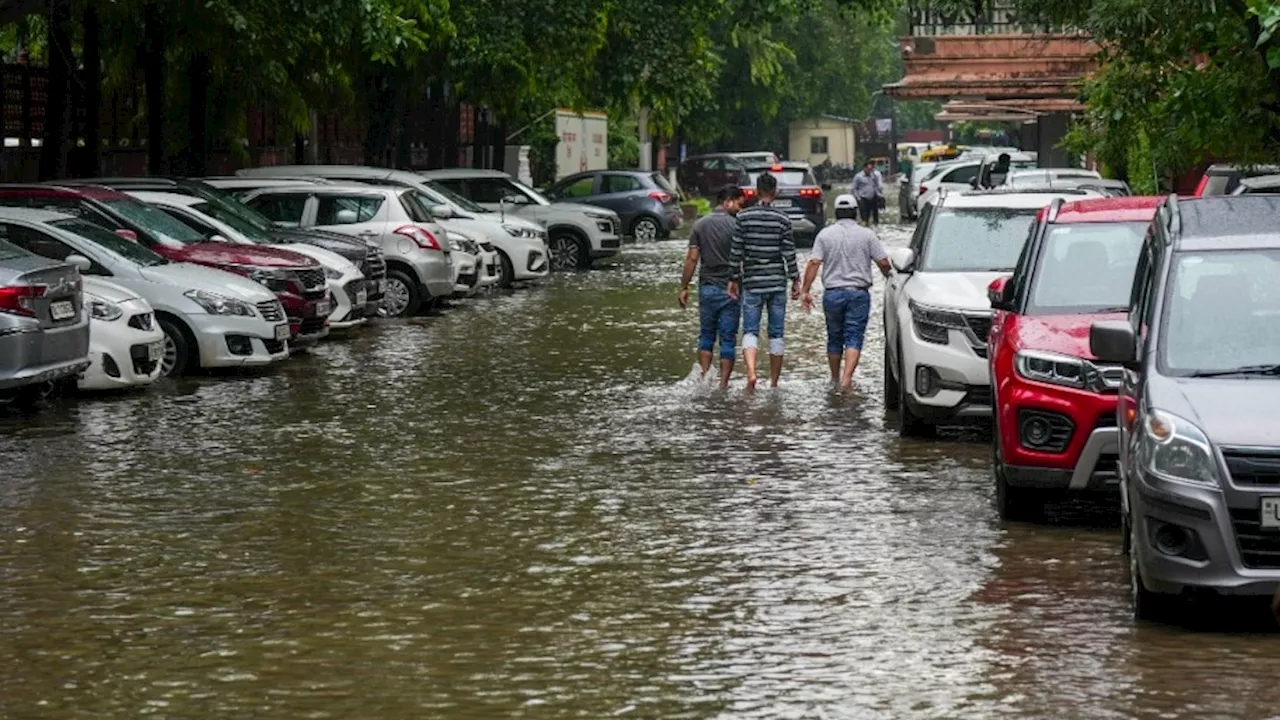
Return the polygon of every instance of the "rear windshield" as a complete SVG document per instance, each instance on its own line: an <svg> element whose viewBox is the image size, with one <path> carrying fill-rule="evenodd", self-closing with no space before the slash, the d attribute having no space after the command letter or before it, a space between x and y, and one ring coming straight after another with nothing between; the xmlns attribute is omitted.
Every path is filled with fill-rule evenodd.
<svg viewBox="0 0 1280 720"><path fill-rule="evenodd" d="M665 191L674 195L676 191L664 174L655 172L649 177L655 185Z"/></svg>
<svg viewBox="0 0 1280 720"><path fill-rule="evenodd" d="M1053 226L1047 237L1039 267L1036 273L1030 299L1031 315L1080 314L1127 311L1138 257L1148 224L1139 223L1085 223Z"/></svg>
<svg viewBox="0 0 1280 720"><path fill-rule="evenodd" d="M79 236L107 250L123 257L141 266L154 266L167 264L167 260L141 244L124 238L98 225L81 219L76 218L51 221L52 226Z"/></svg>
<svg viewBox="0 0 1280 720"><path fill-rule="evenodd" d="M758 184L759 177L767 172L774 175L777 179L780 186L792 186L815 185L817 184L812 174L806 170L788 170L779 171L748 171L751 186L754 186Z"/></svg>
<svg viewBox="0 0 1280 720"><path fill-rule="evenodd" d="M172 246L179 246L205 242L206 238L192 228L175 219L160 209L130 198L116 198L102 201L107 207L130 223L142 229L160 243Z"/></svg>
<svg viewBox="0 0 1280 720"><path fill-rule="evenodd" d="M1007 272L1015 266L1029 235L1030 229L1039 209L974 208L970 209L941 210L935 213L920 270L932 272Z"/></svg>
<svg viewBox="0 0 1280 720"><path fill-rule="evenodd" d="M1213 175L1209 175L1201 195L1208 196L1227 195L1232 193L1239 184L1238 176L1236 174L1226 175Z"/></svg>
<svg viewBox="0 0 1280 720"><path fill-rule="evenodd" d="M401 205L412 221L419 223L429 223L434 222L434 218L429 211L426 203L423 197L416 191L411 190L403 192L399 196Z"/></svg>
<svg viewBox="0 0 1280 720"><path fill-rule="evenodd" d="M0 259L10 259L25 256L31 254L26 251L4 240L0 240Z"/></svg>

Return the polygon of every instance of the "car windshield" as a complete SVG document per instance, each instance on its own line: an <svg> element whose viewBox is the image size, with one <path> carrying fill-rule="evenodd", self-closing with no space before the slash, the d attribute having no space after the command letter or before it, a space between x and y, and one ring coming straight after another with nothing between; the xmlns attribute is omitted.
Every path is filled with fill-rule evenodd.
<svg viewBox="0 0 1280 720"><path fill-rule="evenodd" d="M211 191L201 187L197 195L218 210L219 214L203 210L208 215L221 219L230 216L238 218L241 223L246 223L255 227L263 234L275 226L268 218L252 208L236 200L230 195L220 190ZM233 225L231 221L223 221Z"/></svg>
<svg viewBox="0 0 1280 720"><path fill-rule="evenodd" d="M518 188L525 194L534 200L536 204L543 205L551 205L550 201L536 190L516 180L509 180L511 184Z"/></svg>
<svg viewBox="0 0 1280 720"><path fill-rule="evenodd" d="M275 241L265 232L254 224L247 221L238 214L208 202L202 202L191 205L192 209L220 221L253 242L259 244L270 244Z"/></svg>
<svg viewBox="0 0 1280 720"><path fill-rule="evenodd" d="M130 198L116 198L102 201L108 208L129 222L143 229L160 243L173 246L189 245L208 241L200 233L170 216L162 210Z"/></svg>
<svg viewBox="0 0 1280 720"><path fill-rule="evenodd" d="M19 257L23 257L30 254L26 251L4 240L0 240L0 260L5 260Z"/></svg>
<svg viewBox="0 0 1280 720"><path fill-rule="evenodd" d="M72 233L87 240L140 266L147 267L168 264L167 260L141 244L122 237L96 224L77 218L56 220L49 223L54 227Z"/></svg>
<svg viewBox="0 0 1280 720"><path fill-rule="evenodd" d="M430 190L443 197L447 202L463 209L464 211L472 213L483 214L488 212L485 208L458 194L450 190L441 184L431 181L426 181L425 184ZM430 205L434 205L441 204L440 201L432 199L428 196Z"/></svg>
<svg viewBox="0 0 1280 720"><path fill-rule="evenodd" d="M935 214L920 270L932 272L960 272L1007 271L1014 268L1039 209L973 208L973 209L941 209Z"/></svg>
<svg viewBox="0 0 1280 720"><path fill-rule="evenodd" d="M1280 250L1251 250L1184 253L1175 255L1161 342L1161 359L1168 371L1174 374L1222 373L1240 368L1277 366L1280 361L1280 285L1274 281L1280 271Z"/></svg>
<svg viewBox="0 0 1280 720"><path fill-rule="evenodd" d="M764 173L768 172L776 177L780 186L792 186L815 185L812 175L807 170L799 169L788 169L780 171L771 171L767 170L751 171L748 172L750 185L754 186L757 185L759 177Z"/></svg>
<svg viewBox="0 0 1280 720"><path fill-rule="evenodd" d="M1030 302L1030 314L1039 315L1096 313L1106 311L1120 312L1127 310L1138 256L1147 226L1146 222L1128 223L1079 223L1053 226L1047 236L1040 265L1034 276Z"/></svg>

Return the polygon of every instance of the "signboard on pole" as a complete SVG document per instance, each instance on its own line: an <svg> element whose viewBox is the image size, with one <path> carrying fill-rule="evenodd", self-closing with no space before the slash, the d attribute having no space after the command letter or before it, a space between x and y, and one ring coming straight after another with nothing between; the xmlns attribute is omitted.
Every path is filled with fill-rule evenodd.
<svg viewBox="0 0 1280 720"><path fill-rule="evenodd" d="M559 140L557 147L556 179L559 179L579 172L608 169L607 124L607 114L598 112L587 112L579 113L566 109L557 109L556 114L556 130Z"/></svg>

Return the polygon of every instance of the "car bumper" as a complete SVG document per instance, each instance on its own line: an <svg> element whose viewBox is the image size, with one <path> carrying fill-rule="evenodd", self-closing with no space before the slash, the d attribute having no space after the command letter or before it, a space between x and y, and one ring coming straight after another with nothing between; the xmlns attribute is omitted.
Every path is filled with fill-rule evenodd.
<svg viewBox="0 0 1280 720"><path fill-rule="evenodd" d="M421 288L432 298L447 297L452 296L454 283L454 272L451 254L425 250L416 254L411 263L416 274Z"/></svg>
<svg viewBox="0 0 1280 720"><path fill-rule="evenodd" d="M1116 466L1119 444L1119 431L1115 428L1097 428L1090 433L1072 468L1014 465L1006 466L1007 482L1012 486L1052 489L1115 493L1119 487L1119 478Z"/></svg>
<svg viewBox="0 0 1280 720"><path fill-rule="evenodd" d="M496 252L488 251L490 252L483 252L478 256L477 261L480 267L478 271L479 279L479 284L481 288L492 286L498 282L500 269L498 256Z"/></svg>
<svg viewBox="0 0 1280 720"><path fill-rule="evenodd" d="M199 348L200 362L203 367L227 367L267 365L288 358L292 340L277 340L275 327L285 323L275 323L256 318L200 314L184 317L194 334ZM249 353L232 352L232 345L244 345L247 341ZM304 343L311 336L303 336Z"/></svg>
<svg viewBox="0 0 1280 720"><path fill-rule="evenodd" d="M1119 430L1116 425L1117 395L1031 382L1016 374L1008 361L997 369L999 426L1003 455L1008 467L1009 484L1030 487L1069 489L1075 491L1115 491L1118 487ZM1060 428L1070 426L1070 435L1060 453L1034 449L1023 444L1021 428L1029 413L1045 418Z"/></svg>
<svg viewBox="0 0 1280 720"><path fill-rule="evenodd" d="M613 234L607 235L599 235L593 238L591 256L595 259L600 259L615 256L621 252L622 239L620 235Z"/></svg>
<svg viewBox="0 0 1280 720"><path fill-rule="evenodd" d="M92 321L90 347L88 356L90 363L79 379L77 385L80 390L108 390L147 385L156 380L161 373L162 357L152 360L152 347L157 348L162 355L164 346L164 332L155 324L152 330L142 330L129 326L126 319L136 312L127 310L125 315L119 320L110 322Z"/></svg>
<svg viewBox="0 0 1280 720"><path fill-rule="evenodd" d="M476 256L469 254L460 254L456 252L453 255L453 278L452 297L466 297L474 294L479 285L479 279L477 270L479 262Z"/></svg>
<svg viewBox="0 0 1280 720"><path fill-rule="evenodd" d="M1220 489L1167 481L1142 471L1128 484L1127 499L1129 515L1136 531L1137 542L1131 549L1136 555L1145 585L1154 593L1179 594L1186 591L1207 590L1223 595L1272 596L1280 585L1280 535L1275 531L1259 529L1257 521L1262 496L1280 496L1280 488L1254 488L1248 491L1232 487ZM1170 528L1189 534L1192 551L1178 555L1157 548L1156 534ZM1246 564L1241 542L1267 548L1260 562L1257 553L1250 555L1251 560Z"/></svg>
<svg viewBox="0 0 1280 720"><path fill-rule="evenodd" d="M342 278L329 281L328 285L333 301L333 309L328 318L329 329L340 330L364 324L368 313L369 300L365 281L361 278Z"/></svg>
<svg viewBox="0 0 1280 720"><path fill-rule="evenodd" d="M76 324L55 328L41 329L37 321L24 319L0 331L0 390L16 388L56 380L78 374L87 366L90 334L88 319L83 319Z"/></svg>
<svg viewBox="0 0 1280 720"><path fill-rule="evenodd" d="M549 251L544 240L519 239L513 238L506 245L512 249L507 253L513 268L513 280L518 281L538 280L546 277L549 273Z"/></svg>
<svg viewBox="0 0 1280 720"><path fill-rule="evenodd" d="M992 417L992 401L987 360L978 356L971 347L953 340L947 345L927 343L917 338L909 326L903 332L912 333L903 348L903 383L909 408L919 417L936 421L951 420L975 420ZM917 378L923 369L929 376L931 385L922 394L917 386Z"/></svg>

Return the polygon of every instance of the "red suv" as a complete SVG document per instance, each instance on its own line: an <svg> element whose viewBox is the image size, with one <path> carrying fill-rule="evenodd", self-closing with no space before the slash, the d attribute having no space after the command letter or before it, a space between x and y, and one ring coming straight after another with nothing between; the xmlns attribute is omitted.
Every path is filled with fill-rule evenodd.
<svg viewBox="0 0 1280 720"><path fill-rule="evenodd" d="M141 243L170 260L204 265L245 276L262 284L278 296L287 314L292 334L290 344L295 347L311 345L328 334L327 322L332 309L324 270L314 259L298 253L272 248L213 241L160 210L118 191L98 186L0 185L0 206L28 207L53 210L79 216Z"/></svg>
<svg viewBox="0 0 1280 720"><path fill-rule="evenodd" d="M1153 197L1120 197L1066 202L1060 199L1041 211L1013 275L996 279L988 289L994 312L988 340L988 355L994 401L993 461L999 511L1004 519L1019 520L1038 518L1048 495L1090 491L1117 492L1118 429L1116 423L1117 391L1123 380L1123 368L1096 362L1089 345L1090 327L1094 321L1126 318L1139 251L1160 199Z"/></svg>

